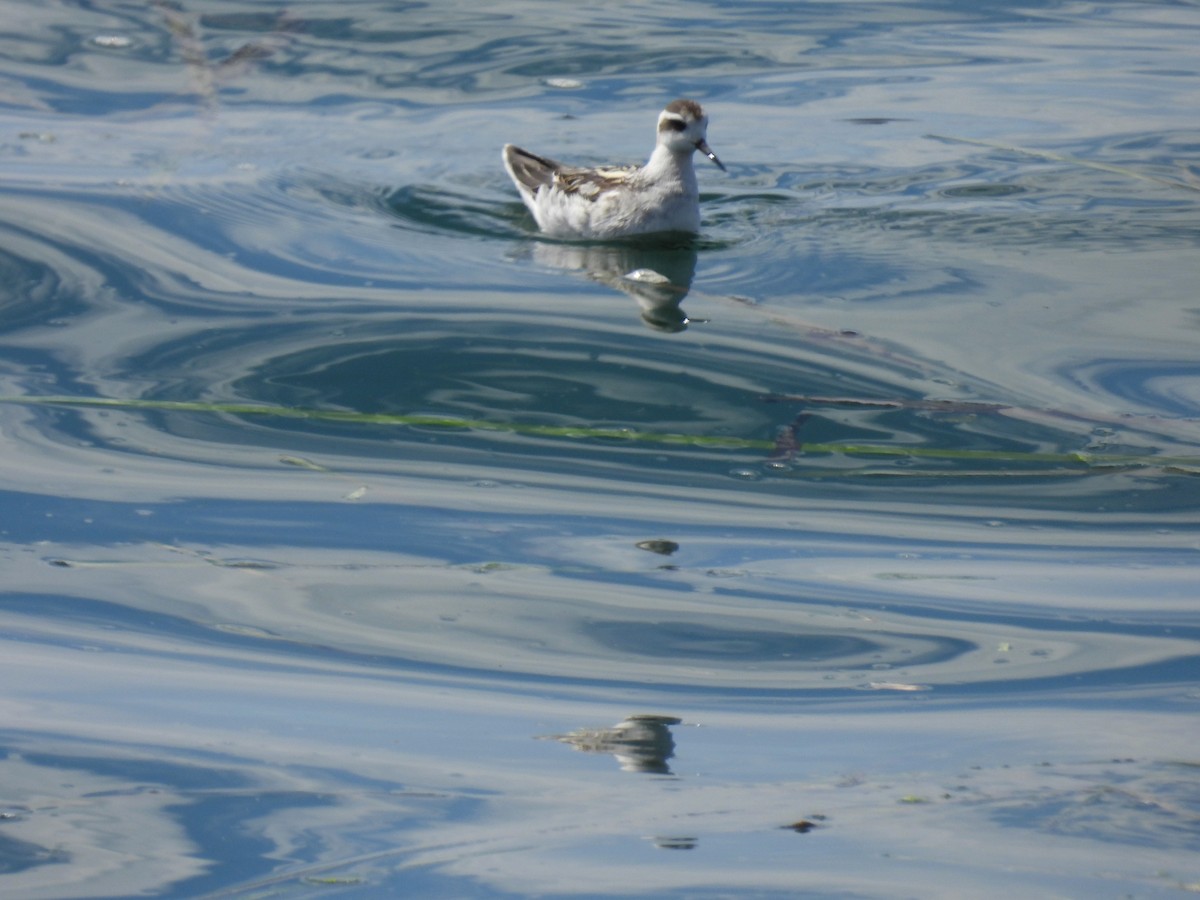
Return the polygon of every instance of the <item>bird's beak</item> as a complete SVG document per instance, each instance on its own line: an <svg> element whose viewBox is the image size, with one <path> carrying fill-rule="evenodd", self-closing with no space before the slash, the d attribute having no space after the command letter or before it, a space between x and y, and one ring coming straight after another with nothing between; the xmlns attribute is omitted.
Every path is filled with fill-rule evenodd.
<svg viewBox="0 0 1200 900"><path fill-rule="evenodd" d="M705 155L723 171L727 171L724 165L710 148L705 140L701 139L696 144L696 148Z"/></svg>

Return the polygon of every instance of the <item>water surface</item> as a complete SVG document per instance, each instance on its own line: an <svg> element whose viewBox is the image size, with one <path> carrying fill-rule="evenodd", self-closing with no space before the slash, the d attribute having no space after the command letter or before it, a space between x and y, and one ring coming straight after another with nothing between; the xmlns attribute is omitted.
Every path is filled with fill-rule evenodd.
<svg viewBox="0 0 1200 900"><path fill-rule="evenodd" d="M550 3L236 3L77 6L13 3L0 42L0 339L3 691L0 887L8 897L181 896L1176 896L1200 884L1200 785L1196 753L1200 432L1196 258L1200 237L1198 11L1191 3L630 4L620 15ZM637 162L648 153L656 111L679 95L703 101L727 175L700 160L704 229L698 240L584 245L540 240L499 164L505 141L577 162Z"/></svg>

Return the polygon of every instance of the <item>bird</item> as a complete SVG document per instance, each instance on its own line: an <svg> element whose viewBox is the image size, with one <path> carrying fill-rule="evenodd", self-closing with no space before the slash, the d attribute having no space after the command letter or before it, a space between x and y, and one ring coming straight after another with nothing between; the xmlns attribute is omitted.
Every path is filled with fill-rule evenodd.
<svg viewBox="0 0 1200 900"><path fill-rule="evenodd" d="M692 155L698 150L723 171L727 170L706 142L708 119L699 102L679 98L668 104L658 116L656 146L644 166L573 167L507 143L503 149L503 162L522 199L543 233L558 238L599 240L662 232L698 232L700 226L699 191Z"/></svg>

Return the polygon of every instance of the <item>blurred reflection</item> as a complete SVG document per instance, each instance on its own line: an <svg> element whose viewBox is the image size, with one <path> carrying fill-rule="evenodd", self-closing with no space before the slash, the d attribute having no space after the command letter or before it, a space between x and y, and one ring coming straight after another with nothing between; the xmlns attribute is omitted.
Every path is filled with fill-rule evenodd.
<svg viewBox="0 0 1200 900"><path fill-rule="evenodd" d="M654 715L631 715L612 727L597 729L580 729L564 735L553 735L552 739L572 745L575 749L585 752L613 754L621 765L622 770L658 774L672 774L667 762L674 754L675 743L668 726L680 724L680 718Z"/></svg>
<svg viewBox="0 0 1200 900"><path fill-rule="evenodd" d="M634 298L640 307L643 321L654 329L667 332L678 332L685 329L690 322L680 305L691 288L698 254L693 243L636 245L632 244L561 244L540 242L533 245L533 259L541 264L563 269L584 270L591 279L616 289Z"/></svg>

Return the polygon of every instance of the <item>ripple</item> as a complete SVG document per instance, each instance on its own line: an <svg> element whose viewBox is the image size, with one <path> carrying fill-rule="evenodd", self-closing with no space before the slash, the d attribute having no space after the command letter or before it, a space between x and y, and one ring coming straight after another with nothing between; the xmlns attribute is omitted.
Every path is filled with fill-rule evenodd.
<svg viewBox="0 0 1200 900"><path fill-rule="evenodd" d="M687 621L626 622L609 621L584 625L584 633L616 657L628 655L652 658L670 657L682 664L743 664L756 667L773 665L794 671L877 669L903 664L911 666L946 661L975 648L967 642L947 640L936 635L907 635L872 632L870 637L834 630L807 628L798 633L709 626Z"/></svg>
<svg viewBox="0 0 1200 900"><path fill-rule="evenodd" d="M1165 417L1181 417L1179 425L1186 429L1188 425L1197 426L1200 399L1196 392L1197 378L1200 374L1200 366L1190 359L1161 359L1149 360L1127 359L1098 359L1071 366L1065 366L1061 369L1063 376L1128 402L1134 408L1152 410ZM1171 421L1163 421L1160 426L1171 429Z"/></svg>
<svg viewBox="0 0 1200 900"><path fill-rule="evenodd" d="M805 600L782 602L761 582L742 574L726 580L720 593L682 593L656 575L619 585L599 572L588 578L531 565L455 565L363 549L274 548L269 558L249 547L218 554L152 544L126 544L117 554L46 547L60 566L27 560L13 568L5 614L17 614L31 602L18 599L26 584L39 583L39 609L54 601L62 633L104 625L92 638L99 650L124 651L163 639L180 640L271 666L283 661L308 667L400 673L423 679L467 679L516 692L533 691L580 697L632 688L668 697L702 691L709 704L721 696L772 701L804 692L829 698L870 690L879 694L1056 693L1083 675L1095 679L1116 668L1127 678L1157 679L1195 650L1186 628L1169 638L1152 629L1015 622L1005 615L947 618L929 605L883 613L890 595L866 590L840 591L829 582L810 584ZM55 583L66 585L86 570L89 599L49 600ZM989 583L957 582L955 590L987 596ZM156 587L171 570L181 575L168 598ZM155 616L153 629L129 627L147 613Z"/></svg>
<svg viewBox="0 0 1200 900"><path fill-rule="evenodd" d="M505 6L309 3L282 13L241 4L28 5L7 26L4 62L0 434L5 458L2 620L14 726L4 736L6 882L41 893L253 893L335 887L450 897L477 890L524 896L597 883L629 895L705 884L736 895L795 892L797 841L822 844L804 871L808 889L882 896L895 888L894 868L843 865L894 853L898 833L925 881L1020 896L1034 881L1093 896L1098 848L1106 852L1103 890L1169 889L1196 842L1169 807L1196 779L1151 760L1187 756L1197 663L1194 289L1196 132L1189 111L1194 16L1180 4L1000 11L962 5L631 4L624 8L516 1ZM702 168L704 235L676 246L564 245L536 234L496 158L506 139L582 161L636 160L649 146L655 109L676 94L703 99L729 175ZM702 852L657 854L653 866L612 866L657 846Z"/></svg>
<svg viewBox="0 0 1200 900"><path fill-rule="evenodd" d="M383 207L405 227L432 234L495 238L501 236L515 237L529 234L518 223L524 221L523 206L514 201L503 202L497 199L481 199L478 192L455 191L435 186L409 185L393 189L383 197Z"/></svg>

